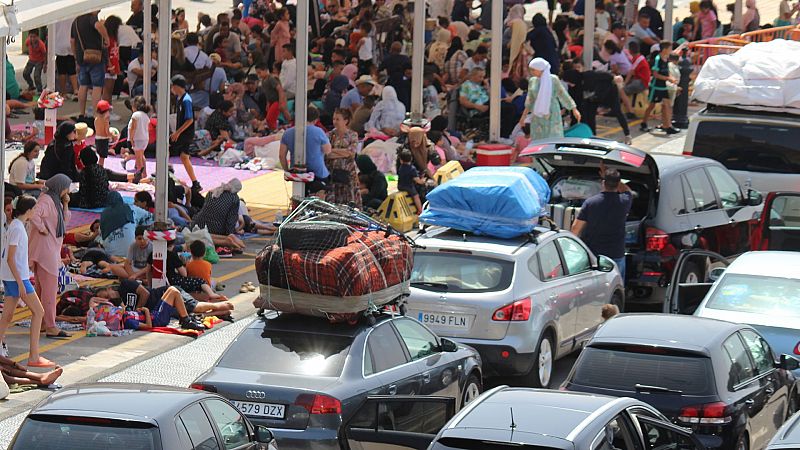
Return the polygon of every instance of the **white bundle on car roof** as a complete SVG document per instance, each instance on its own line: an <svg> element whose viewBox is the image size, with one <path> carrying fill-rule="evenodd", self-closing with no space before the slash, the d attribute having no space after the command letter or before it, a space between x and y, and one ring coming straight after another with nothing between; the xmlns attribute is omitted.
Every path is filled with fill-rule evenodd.
<svg viewBox="0 0 800 450"><path fill-rule="evenodd" d="M734 54L719 55L711 57L705 62L694 83L694 99L712 104L732 106L744 109L800 114L800 42L779 39L768 42L747 44Z"/></svg>

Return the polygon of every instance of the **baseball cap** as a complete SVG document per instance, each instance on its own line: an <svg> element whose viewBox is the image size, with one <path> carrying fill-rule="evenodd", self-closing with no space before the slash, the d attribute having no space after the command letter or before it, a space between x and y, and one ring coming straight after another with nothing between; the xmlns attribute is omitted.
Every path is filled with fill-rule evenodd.
<svg viewBox="0 0 800 450"><path fill-rule="evenodd" d="M362 84L366 84L375 85L375 81L373 79L370 75L363 75L357 79L355 84L357 85Z"/></svg>
<svg viewBox="0 0 800 450"><path fill-rule="evenodd" d="M187 82L184 76L180 75L176 75L172 77L171 82L172 85L176 85L185 89L187 86Z"/></svg>
<svg viewBox="0 0 800 450"><path fill-rule="evenodd" d="M339 38L335 40L335 46L337 46L344 47L346 44L344 39L340 38Z"/></svg>
<svg viewBox="0 0 800 450"><path fill-rule="evenodd" d="M108 101L104 100L100 100L99 102L98 100L96 107L96 111L99 113L104 113L114 108L112 106Z"/></svg>

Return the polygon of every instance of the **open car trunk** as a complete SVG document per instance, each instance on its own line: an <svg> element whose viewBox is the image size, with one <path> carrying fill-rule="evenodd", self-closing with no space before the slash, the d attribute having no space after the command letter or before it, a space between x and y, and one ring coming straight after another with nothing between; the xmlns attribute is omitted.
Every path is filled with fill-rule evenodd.
<svg viewBox="0 0 800 450"><path fill-rule="evenodd" d="M643 222L654 214L658 191L658 170L654 159L647 153L614 141L595 139L564 138L555 140L538 141L521 152L519 156L530 156L534 159L533 167L547 179L552 191L549 216L559 228L570 229L572 224L579 214L581 205L585 199L602 191L599 170L601 164L619 171L622 179L633 191L633 204L627 220L626 231L626 247L635 248L643 244L644 237Z"/></svg>

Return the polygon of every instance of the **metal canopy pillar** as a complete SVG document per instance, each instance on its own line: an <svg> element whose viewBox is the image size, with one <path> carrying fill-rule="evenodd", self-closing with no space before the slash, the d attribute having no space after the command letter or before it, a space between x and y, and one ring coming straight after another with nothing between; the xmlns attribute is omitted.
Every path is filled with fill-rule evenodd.
<svg viewBox="0 0 800 450"><path fill-rule="evenodd" d="M157 88L156 169L155 192L156 213L155 215L156 229L165 229L167 221L167 210L169 138L170 134L169 124L171 56L170 22L171 0L159 0L159 40L158 59L159 69L157 73ZM149 100L150 96L149 75L150 48L148 42L144 48L146 66L145 73L145 98ZM145 8L145 35L149 37L149 21L151 6L149 0L147 0Z"/></svg>
<svg viewBox="0 0 800 450"><path fill-rule="evenodd" d="M53 92L57 91L56 76L56 66L55 62L56 56L54 43L57 38L56 33L56 27L54 23L47 26L48 43L51 45L47 45L47 57L46 88Z"/></svg>
<svg viewBox="0 0 800 450"><path fill-rule="evenodd" d="M422 81L424 72L425 32L426 4L426 0L414 0L414 6L412 48L412 80L411 103L411 123L418 123L422 121L423 115L423 110Z"/></svg>
<svg viewBox="0 0 800 450"><path fill-rule="evenodd" d="M491 57L490 64L490 98L489 109L490 113L489 130L489 141L496 142L500 139L501 119L501 98L502 60L503 10L503 0L492 0L492 6L491 49L490 53Z"/></svg>
<svg viewBox="0 0 800 450"><path fill-rule="evenodd" d="M309 1L298 1L296 11L297 22L296 27L296 86L294 114L295 115L294 126L295 133L294 138L294 151L292 157L292 166L306 165L306 141L308 82L307 74L308 56ZM292 197L305 198L305 183L299 182L293 182Z"/></svg>
<svg viewBox="0 0 800 450"><path fill-rule="evenodd" d="M0 64L2 64L2 70L0 70L0 89L5 93L7 83L6 76L7 39L18 34L20 32L16 17L16 6L10 5L0 5L0 9L4 15L7 25L5 34L0 34ZM5 146L6 142L5 127L5 120L7 120L6 110L7 106L4 97L0 104L0 120L4 121L3 126L0 126L0 182L0 198L5 199L5 177L6 169ZM3 227L0 227L0 234L2 234Z"/></svg>
<svg viewBox="0 0 800 450"><path fill-rule="evenodd" d="M743 25L743 0L735 0L734 7L734 12L732 24L732 31L739 32L744 32L745 23Z"/></svg>
<svg viewBox="0 0 800 450"><path fill-rule="evenodd" d="M594 52L595 22L595 0L586 0L584 4L585 5L584 18L584 27L583 50L582 57L584 70L591 70Z"/></svg>
<svg viewBox="0 0 800 450"><path fill-rule="evenodd" d="M143 95L147 104L151 104L151 78L150 76L152 68L151 56L152 54L152 9L151 0L143 0L143 43ZM161 26L164 24L159 20L159 40L163 46L166 43L160 40L163 36ZM168 41L172 41L168 32L167 37ZM167 22L167 30L170 30L169 22ZM159 66L161 59L161 54L159 51ZM160 66L162 70L170 66ZM159 17L164 16L164 14L159 14ZM167 70L166 74L169 74L169 70ZM169 60L169 51L168 53L168 62Z"/></svg>
<svg viewBox="0 0 800 450"><path fill-rule="evenodd" d="M665 0L665 4L664 27L663 34L664 40L669 41L673 41L673 24L674 0Z"/></svg>

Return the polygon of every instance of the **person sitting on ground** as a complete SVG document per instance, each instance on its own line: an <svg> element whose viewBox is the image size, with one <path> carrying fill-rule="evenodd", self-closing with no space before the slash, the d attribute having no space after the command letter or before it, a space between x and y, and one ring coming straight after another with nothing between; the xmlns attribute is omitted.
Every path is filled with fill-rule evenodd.
<svg viewBox="0 0 800 450"><path fill-rule="evenodd" d="M488 101L489 103L488 85L485 79L485 70L481 68L474 68L469 73L467 80L462 83L459 92L459 103L466 111L469 116L488 115L489 108Z"/></svg>
<svg viewBox="0 0 800 450"><path fill-rule="evenodd" d="M42 373L29 371L26 367L4 356L0 355L0 373L2 373L2 378L5 383L9 385L15 384L18 385L28 385L32 384L44 387L54 384L63 372L63 368L59 366L55 366L52 370ZM5 397L0 396L0 400Z"/></svg>
<svg viewBox="0 0 800 450"><path fill-rule="evenodd" d="M153 220L152 214L136 206L126 204L119 192L111 191L107 197L107 206L101 214L100 221L101 243L110 255L121 257L127 256L128 250L135 239L135 227L141 225L150 225Z"/></svg>
<svg viewBox="0 0 800 450"><path fill-rule="evenodd" d="M245 245L239 238L234 235L239 215L238 214L240 201L238 193L242 188L241 180L235 178L210 191L202 208L193 218L194 224L200 227L207 227L214 244L219 246L228 247L235 252L244 250Z"/></svg>
<svg viewBox="0 0 800 450"><path fill-rule="evenodd" d="M40 150L39 144L34 139L26 142L22 153L12 160L9 166L9 183L22 190L23 193L34 197L38 197L41 190L44 186L44 182L40 181L36 182L36 166L35 161L39 154Z"/></svg>
<svg viewBox="0 0 800 450"><path fill-rule="evenodd" d="M47 180L58 174L65 174L73 181L79 181L73 146L77 138L75 124L69 121L65 121L58 125L54 136L54 140L48 145L41 163L39 175L39 179Z"/></svg>
<svg viewBox="0 0 800 450"><path fill-rule="evenodd" d="M363 98L363 104L359 105L353 114L353 117L350 123L350 128L354 131L358 133L360 137L363 137L365 133L365 124L370 118L374 107L377 101L377 97L369 95Z"/></svg>
<svg viewBox="0 0 800 450"><path fill-rule="evenodd" d="M70 207L77 208L91 209L105 207L109 191L109 179L106 170L98 164L98 157L92 147L85 147L80 154L80 159L84 166L83 170L79 173L79 189L77 193L73 193L70 200Z"/></svg>
<svg viewBox="0 0 800 450"><path fill-rule="evenodd" d="M228 298L223 295L215 293L210 284L207 284L204 279L189 276L183 260L175 250L175 240L167 242L166 275L168 280L171 285L179 287L199 300L213 302L226 301Z"/></svg>
<svg viewBox="0 0 800 450"><path fill-rule="evenodd" d="M389 136L397 136L400 132L400 127L402 123L406 118L406 108L404 104L398 100L397 94L394 88L390 86L385 86L382 92L382 100L376 104L372 111L370 118L364 126L365 130L369 132L374 130Z"/></svg>
<svg viewBox="0 0 800 450"><path fill-rule="evenodd" d="M128 279L135 279L146 280L147 284L150 285L151 270L150 272L152 258L153 248L151 241L145 237L146 226L137 226L135 230L135 241L129 248L127 257L123 266Z"/></svg>
<svg viewBox="0 0 800 450"><path fill-rule="evenodd" d="M205 124L205 128L209 133L213 140L210 146L199 153L198 156L204 156L214 151L220 150L220 146L228 142L233 143L232 136L233 130L229 119L234 116L236 112L233 102L227 100L223 100L218 107L208 118Z"/></svg>
<svg viewBox="0 0 800 450"><path fill-rule="evenodd" d="M360 190L362 199L362 203L365 208L369 208L377 210L388 195L388 185L385 175L379 171L377 167L369 156L362 154L357 157L356 161L359 171L359 180L361 184Z"/></svg>
<svg viewBox="0 0 800 450"><path fill-rule="evenodd" d="M418 214L422 214L422 206L420 198L415 185L424 185L426 180L421 177L412 163L413 159L411 152L407 149L400 152L399 158L401 163L398 172L398 180L397 189L408 194L413 200Z"/></svg>
<svg viewBox="0 0 800 450"><path fill-rule="evenodd" d="M191 255L191 259L186 264L186 271L188 276L204 280L205 283L213 287L214 285L212 278L212 264L204 259L207 248L206 244L200 240L191 241L189 248Z"/></svg>
<svg viewBox="0 0 800 450"><path fill-rule="evenodd" d="M122 258L113 257L101 248L93 248L88 250L83 255L79 267L79 273L86 276L96 278L111 278L115 277L122 278L127 278L127 273L121 263Z"/></svg>
<svg viewBox="0 0 800 450"><path fill-rule="evenodd" d="M173 317L178 318L181 328L191 330L203 331L207 328L202 324L192 319L189 315L186 304L181 294L180 290L174 287L167 287L160 298L154 301L154 307L140 306L125 312L123 316L123 325L125 329L144 330L149 330L155 327L167 327ZM113 297L110 302L119 306L122 302L121 297Z"/></svg>

